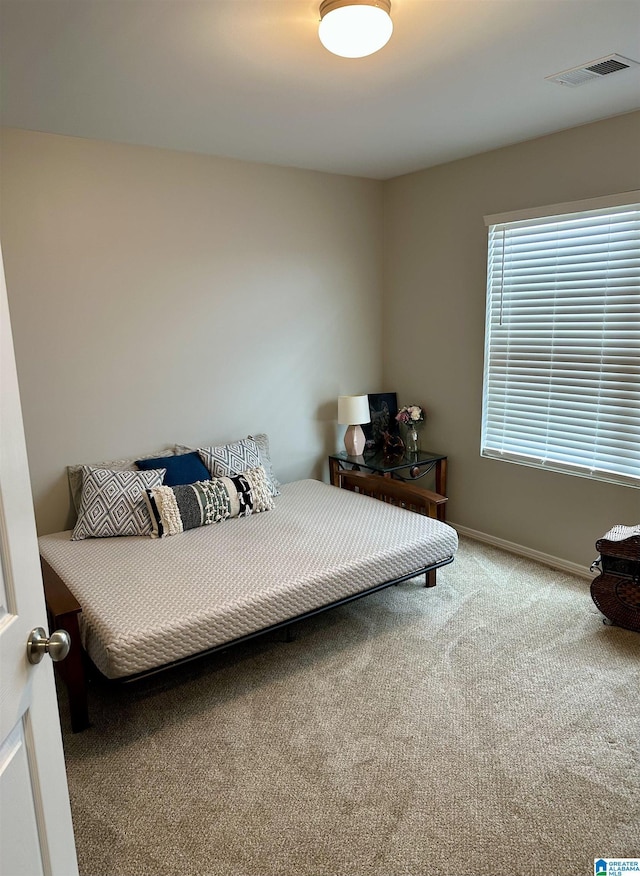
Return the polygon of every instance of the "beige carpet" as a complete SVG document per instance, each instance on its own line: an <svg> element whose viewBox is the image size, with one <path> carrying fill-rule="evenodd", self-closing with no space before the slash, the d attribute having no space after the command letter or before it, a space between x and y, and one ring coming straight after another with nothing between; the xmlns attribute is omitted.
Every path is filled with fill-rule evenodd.
<svg viewBox="0 0 640 876"><path fill-rule="evenodd" d="M539 876L590 876L594 857L640 856L640 634L604 625L589 595L589 583L463 538L456 563L439 572L439 585L430 591L411 581L299 625L293 643L278 634L135 687L93 688L91 697L93 728L77 736L65 731L68 772L81 874L85 876L192 876Z"/></svg>

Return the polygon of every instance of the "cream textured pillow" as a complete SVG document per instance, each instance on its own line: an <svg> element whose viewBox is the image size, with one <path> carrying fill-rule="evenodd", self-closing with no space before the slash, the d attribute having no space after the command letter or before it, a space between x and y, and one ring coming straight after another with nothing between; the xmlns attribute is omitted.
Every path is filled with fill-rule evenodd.
<svg viewBox="0 0 640 876"><path fill-rule="evenodd" d="M269 441L268 436L264 433L259 433L255 435L249 435L248 438L254 440L257 444L261 461L266 473L267 479L275 492L272 492L272 495L280 495L280 483L276 477L271 461Z"/></svg>
<svg viewBox="0 0 640 876"><path fill-rule="evenodd" d="M160 486L146 490L145 495L152 523L151 537L166 537L233 517L239 517L270 510L274 507L264 469L260 466L231 477L222 477L186 485Z"/></svg>

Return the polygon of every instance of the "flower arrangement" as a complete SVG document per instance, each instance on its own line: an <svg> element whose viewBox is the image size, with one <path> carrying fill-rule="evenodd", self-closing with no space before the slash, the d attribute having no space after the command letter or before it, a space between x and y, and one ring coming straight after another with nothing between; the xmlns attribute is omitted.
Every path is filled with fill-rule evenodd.
<svg viewBox="0 0 640 876"><path fill-rule="evenodd" d="M424 420L424 411L420 406L416 405L403 406L396 416L397 421L405 425L414 425Z"/></svg>

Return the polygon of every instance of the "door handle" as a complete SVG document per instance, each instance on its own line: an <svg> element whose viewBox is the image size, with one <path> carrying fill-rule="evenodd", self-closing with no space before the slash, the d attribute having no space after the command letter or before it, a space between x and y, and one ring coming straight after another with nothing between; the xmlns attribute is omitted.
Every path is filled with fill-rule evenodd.
<svg viewBox="0 0 640 876"><path fill-rule="evenodd" d="M27 655L28 659L31 664L38 664L46 652L55 663L65 659L70 650L71 644L71 640L69 634L64 630L56 630L48 639L45 630L41 627L32 629L27 642Z"/></svg>

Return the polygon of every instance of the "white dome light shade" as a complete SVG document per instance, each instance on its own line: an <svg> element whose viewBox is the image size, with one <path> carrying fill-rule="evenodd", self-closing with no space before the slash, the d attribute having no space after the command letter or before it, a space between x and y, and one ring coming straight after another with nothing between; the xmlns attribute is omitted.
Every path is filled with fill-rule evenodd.
<svg viewBox="0 0 640 876"><path fill-rule="evenodd" d="M346 0L325 0L320 7L321 20L319 27L319 38L324 47L334 54L349 58L365 57L378 51L389 41L393 30L393 24L389 14L390 10L390 0L376 0L353 2Z"/></svg>

